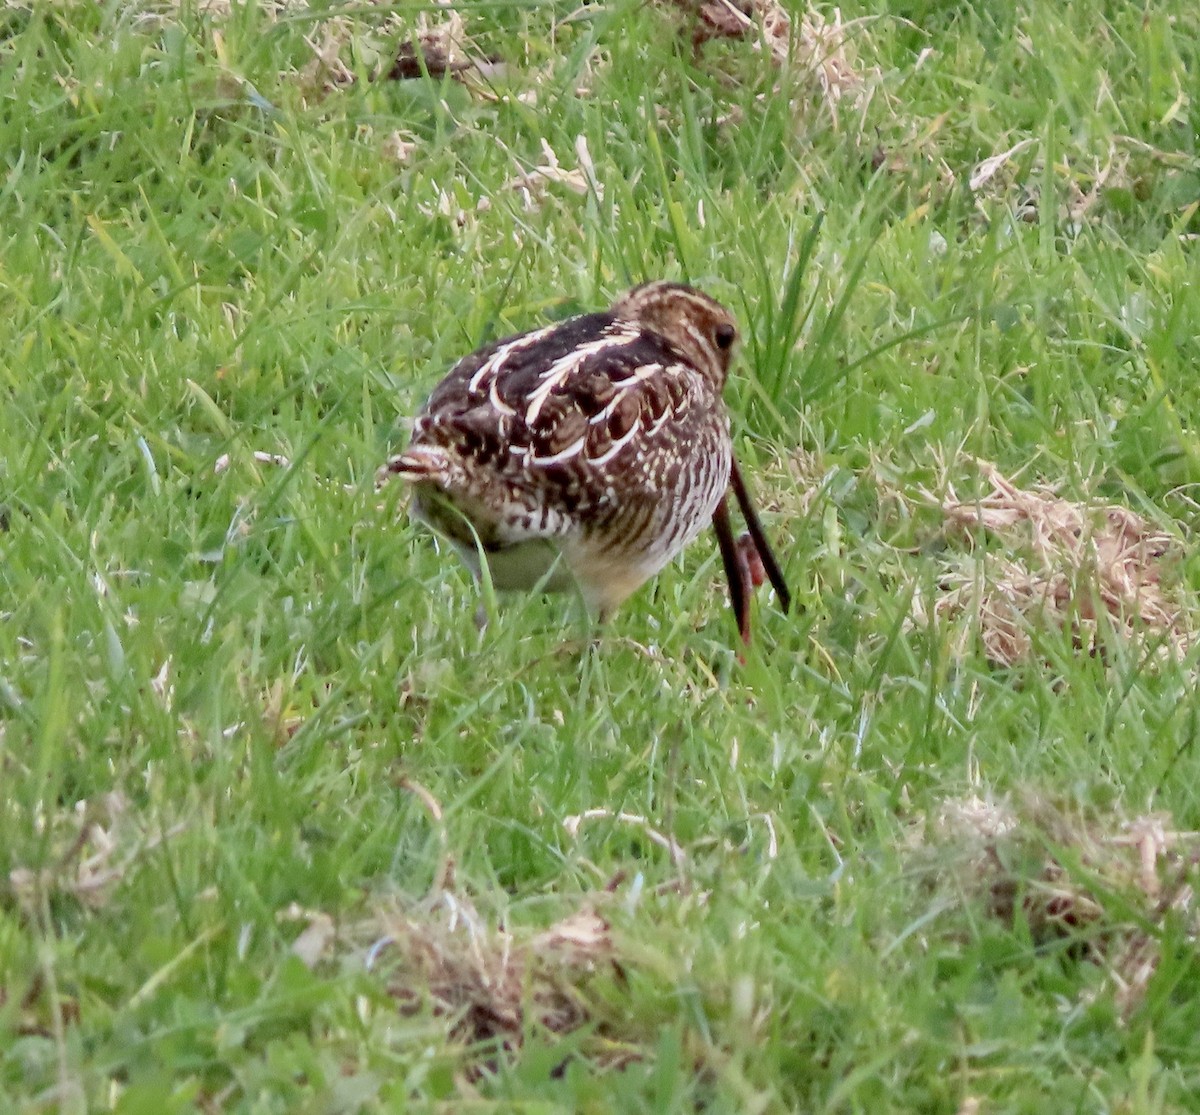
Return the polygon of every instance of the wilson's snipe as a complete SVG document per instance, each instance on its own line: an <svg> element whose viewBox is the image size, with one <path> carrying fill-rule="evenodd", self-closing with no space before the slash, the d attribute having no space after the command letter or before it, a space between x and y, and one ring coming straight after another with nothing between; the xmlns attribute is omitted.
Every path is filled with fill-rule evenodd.
<svg viewBox="0 0 1200 1115"><path fill-rule="evenodd" d="M733 456L727 412L722 397L737 331L730 313L716 301L687 285L658 281L635 287L602 313L589 314L492 343L460 361L437 386L416 421L409 447L380 469L380 480L396 474L413 486L413 513L450 541L478 577L483 553L495 588L562 590L578 584L588 605L605 617L713 521L741 637L749 642L749 600L757 555L786 612L790 597ZM750 537L741 548L733 539L725 494L731 486L746 520Z"/></svg>

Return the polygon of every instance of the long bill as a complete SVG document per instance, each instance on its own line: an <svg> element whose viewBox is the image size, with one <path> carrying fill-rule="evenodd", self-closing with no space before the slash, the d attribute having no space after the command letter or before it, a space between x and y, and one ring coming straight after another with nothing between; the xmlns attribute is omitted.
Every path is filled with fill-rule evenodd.
<svg viewBox="0 0 1200 1115"><path fill-rule="evenodd" d="M754 545L761 559L768 578L778 597L781 609L785 614L790 610L791 596L777 561L768 541L735 458L731 460L731 485Z"/></svg>
<svg viewBox="0 0 1200 1115"><path fill-rule="evenodd" d="M712 520L729 588L731 602L740 635L744 643L748 645L750 641L749 617L750 613L751 582L743 567L743 558L739 551L731 529L727 499L723 494L714 512Z"/></svg>

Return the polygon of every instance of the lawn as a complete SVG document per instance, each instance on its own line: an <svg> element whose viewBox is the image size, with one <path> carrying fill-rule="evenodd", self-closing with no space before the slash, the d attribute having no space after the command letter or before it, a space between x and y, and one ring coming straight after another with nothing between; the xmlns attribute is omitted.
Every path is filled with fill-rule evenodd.
<svg viewBox="0 0 1200 1115"><path fill-rule="evenodd" d="M941 1112L1189 1112L1200 1093L1200 913L1192 892L1200 848L1200 708L1196 705L1200 368L1200 14L1193 3L886 3L683 10L664 1L479 0L453 5L11 2L0 17L0 1112ZM728 390L737 450L793 589L792 615L760 589L751 647L739 642L708 534L600 627L569 597L498 598L480 631L477 586L373 479L430 389L458 357L488 339L606 305L631 284L657 276L695 283L734 309L744 337Z"/></svg>

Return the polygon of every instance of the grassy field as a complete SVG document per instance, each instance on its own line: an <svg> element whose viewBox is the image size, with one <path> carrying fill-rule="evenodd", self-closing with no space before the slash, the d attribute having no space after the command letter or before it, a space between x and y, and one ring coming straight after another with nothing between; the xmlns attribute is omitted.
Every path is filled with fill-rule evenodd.
<svg viewBox="0 0 1200 1115"><path fill-rule="evenodd" d="M703 22L663 3L479 0L454 7L77 3L0 7L0 1111L239 1112L1186 1112L1200 1093L1196 872L1200 815L1194 534L1200 478L1200 177L1196 148L1200 18L1194 3L853 3L784 15L762 0L752 29L693 46ZM631 283L656 276L694 281L737 311L745 342L728 392L739 450L800 606L786 617L764 589L744 663L708 536L597 631L567 598L499 600L484 632L474 626L477 589L372 479L426 393L456 358L487 338L604 305ZM407 79L386 76L413 35Z"/></svg>

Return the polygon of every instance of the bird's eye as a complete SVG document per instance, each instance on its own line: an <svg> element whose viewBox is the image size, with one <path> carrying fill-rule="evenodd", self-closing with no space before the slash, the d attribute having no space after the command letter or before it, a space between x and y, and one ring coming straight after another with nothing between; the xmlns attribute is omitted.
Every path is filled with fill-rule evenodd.
<svg viewBox="0 0 1200 1115"><path fill-rule="evenodd" d="M733 325L726 323L721 323L716 327L715 334L715 342L718 348L722 350L727 350L732 346L736 338L736 331Z"/></svg>

